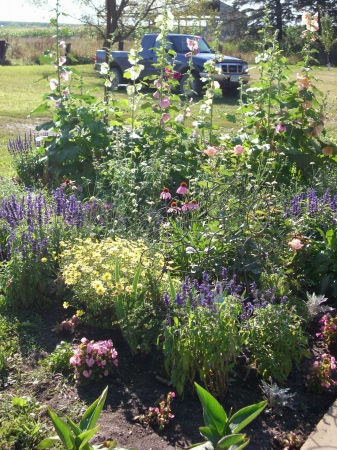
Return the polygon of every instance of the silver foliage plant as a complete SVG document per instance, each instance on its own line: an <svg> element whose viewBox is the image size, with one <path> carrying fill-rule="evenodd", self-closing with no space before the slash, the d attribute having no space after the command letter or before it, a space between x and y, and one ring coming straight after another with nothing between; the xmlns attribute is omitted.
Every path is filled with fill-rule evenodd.
<svg viewBox="0 0 337 450"><path fill-rule="evenodd" d="M319 314L331 311L334 309L326 305L322 305L328 300L324 295L317 295L314 293L311 294L307 292L307 299L308 299L306 303L307 309L311 318L313 318Z"/></svg>
<svg viewBox="0 0 337 450"><path fill-rule="evenodd" d="M291 393L289 388L280 388L275 382L274 384L270 378L268 383L262 380L262 384L261 388L266 399L267 399L268 405L273 411L275 414L282 415L284 408L294 409L294 401L295 393Z"/></svg>

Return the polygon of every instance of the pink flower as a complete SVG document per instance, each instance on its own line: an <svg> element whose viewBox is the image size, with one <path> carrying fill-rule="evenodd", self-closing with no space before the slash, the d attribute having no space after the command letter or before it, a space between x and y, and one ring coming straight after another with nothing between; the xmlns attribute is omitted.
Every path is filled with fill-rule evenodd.
<svg viewBox="0 0 337 450"><path fill-rule="evenodd" d="M166 68L164 70L167 77L169 77L170 76L172 71L170 70L172 69Z"/></svg>
<svg viewBox="0 0 337 450"><path fill-rule="evenodd" d="M51 90L55 90L57 88L58 84L58 80L53 78L54 79L50 79L49 84L50 84L50 88Z"/></svg>
<svg viewBox="0 0 337 450"><path fill-rule="evenodd" d="M67 86L64 91L64 95L67 99L69 95L69 89Z"/></svg>
<svg viewBox="0 0 337 450"><path fill-rule="evenodd" d="M177 190L176 193L182 195L187 195L188 193L187 183L186 182L182 182Z"/></svg>
<svg viewBox="0 0 337 450"><path fill-rule="evenodd" d="M86 362L88 366L88 367L92 367L95 363L94 359L92 358L88 359L87 357Z"/></svg>
<svg viewBox="0 0 337 450"><path fill-rule="evenodd" d="M180 212L181 210L181 208L176 205L178 204L174 201L173 201L170 206L170 207L167 212L170 214L170 213L174 213L176 214Z"/></svg>
<svg viewBox="0 0 337 450"><path fill-rule="evenodd" d="M290 249L296 250L300 250L303 246L303 244L299 239L295 238L293 239L292 240L288 242L288 245L292 248Z"/></svg>
<svg viewBox="0 0 337 450"><path fill-rule="evenodd" d="M160 120L161 125L165 125L163 124L170 119L170 115L171 114L168 113L164 114L161 118L161 122Z"/></svg>
<svg viewBox="0 0 337 450"><path fill-rule="evenodd" d="M67 48L66 47L65 41L63 39L61 42L60 40L59 46L63 49Z"/></svg>
<svg viewBox="0 0 337 450"><path fill-rule="evenodd" d="M204 153L204 154L210 157L214 156L218 151L218 149L214 147L210 146L202 152Z"/></svg>
<svg viewBox="0 0 337 450"><path fill-rule="evenodd" d="M276 127L276 131L278 134L282 133L286 131L286 126L282 124L278 124Z"/></svg>
<svg viewBox="0 0 337 450"><path fill-rule="evenodd" d="M59 99L55 101L55 108L58 109L59 108L61 104L61 100Z"/></svg>
<svg viewBox="0 0 337 450"><path fill-rule="evenodd" d="M84 337L81 339L81 343L86 344L88 341L88 339Z"/></svg>
<svg viewBox="0 0 337 450"><path fill-rule="evenodd" d="M168 188L164 187L160 195L160 199L165 200L170 200L172 197L170 193Z"/></svg>
<svg viewBox="0 0 337 450"><path fill-rule="evenodd" d="M154 95L153 93L153 98L158 99L160 94L158 90L156 91L155 91Z"/></svg>
<svg viewBox="0 0 337 450"><path fill-rule="evenodd" d="M61 73L61 77L63 81L68 81L69 76L68 72L67 72L63 70Z"/></svg>
<svg viewBox="0 0 337 450"><path fill-rule="evenodd" d="M64 56L60 56L59 59L59 66L62 66L66 61L66 57Z"/></svg>
<svg viewBox="0 0 337 450"><path fill-rule="evenodd" d="M175 72L173 75L173 77L175 80L179 80L182 76L183 75L179 72Z"/></svg>
<svg viewBox="0 0 337 450"><path fill-rule="evenodd" d="M317 361L316 361L313 363L313 367L316 368L320 367L319 366L319 362Z"/></svg>
<svg viewBox="0 0 337 450"><path fill-rule="evenodd" d="M175 392L169 392L168 396L172 399L173 397L174 399L176 395Z"/></svg>
<svg viewBox="0 0 337 450"><path fill-rule="evenodd" d="M158 79L154 81L154 86L158 89L162 87L163 83L159 80Z"/></svg>
<svg viewBox="0 0 337 450"><path fill-rule="evenodd" d="M201 37L196 37L195 39L191 39L187 38L187 46L190 51L195 52L197 49L198 51L198 45L200 38Z"/></svg>
<svg viewBox="0 0 337 450"><path fill-rule="evenodd" d="M169 107L170 103L170 98L168 96L164 96L166 97L163 97L161 101L160 100L159 105L161 108L165 108Z"/></svg>
<svg viewBox="0 0 337 450"><path fill-rule="evenodd" d="M240 155L244 153L245 150L243 146L241 145L236 145L234 148L233 153L238 154Z"/></svg>
<svg viewBox="0 0 337 450"><path fill-rule="evenodd" d="M186 117L190 117L191 115L191 110L188 106L185 111Z"/></svg>
<svg viewBox="0 0 337 450"><path fill-rule="evenodd" d="M182 123L182 122L184 118L183 113L182 115L181 113L177 115L175 119L176 122L181 123Z"/></svg>
<svg viewBox="0 0 337 450"><path fill-rule="evenodd" d="M91 376L92 372L92 370L86 371L88 370L84 370L83 372L83 376L86 378L89 378Z"/></svg>

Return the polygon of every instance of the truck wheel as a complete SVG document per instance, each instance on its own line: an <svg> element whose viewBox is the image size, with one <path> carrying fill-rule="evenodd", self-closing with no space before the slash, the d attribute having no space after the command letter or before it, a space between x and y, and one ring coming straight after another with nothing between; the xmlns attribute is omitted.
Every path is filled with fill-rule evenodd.
<svg viewBox="0 0 337 450"><path fill-rule="evenodd" d="M180 82L180 92L182 95L186 95L189 97L193 97L193 95L196 95L201 96L202 86L201 82L199 78L196 74L188 75L190 74L186 73L181 77Z"/></svg>
<svg viewBox="0 0 337 450"><path fill-rule="evenodd" d="M110 89L118 89L119 85L122 83L122 74L119 68L115 67L111 67L110 69L110 73L111 85Z"/></svg>

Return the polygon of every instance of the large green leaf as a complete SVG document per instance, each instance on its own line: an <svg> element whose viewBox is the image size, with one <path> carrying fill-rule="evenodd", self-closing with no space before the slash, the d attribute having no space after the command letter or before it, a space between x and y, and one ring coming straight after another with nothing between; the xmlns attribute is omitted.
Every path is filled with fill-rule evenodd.
<svg viewBox="0 0 337 450"><path fill-rule="evenodd" d="M99 398L92 403L84 414L80 423L80 428L84 431L92 429L95 425L99 417L105 403L105 402L107 395L108 389L108 385L104 390Z"/></svg>
<svg viewBox="0 0 337 450"><path fill-rule="evenodd" d="M48 449L53 446L60 441L60 440L59 436L52 436L54 437L49 437L43 440L37 447L38 450L41 450Z"/></svg>
<svg viewBox="0 0 337 450"><path fill-rule="evenodd" d="M243 408L238 411L230 418L229 423L229 427L232 433L237 433L240 431L257 417L265 408L267 404L266 400L259 403L247 406Z"/></svg>
<svg viewBox="0 0 337 450"><path fill-rule="evenodd" d="M231 448L233 445L244 444L247 439L245 434L233 434L225 436L223 438L219 440L216 446L216 450L223 450Z"/></svg>
<svg viewBox="0 0 337 450"><path fill-rule="evenodd" d="M201 435L210 441L214 444L216 444L218 439L218 432L217 434L216 432L214 436L213 430L209 427L199 427L199 432L200 430Z"/></svg>
<svg viewBox="0 0 337 450"><path fill-rule="evenodd" d="M94 428L88 430L80 434L78 437L81 441L81 445L79 446L79 450L84 449L87 444L90 440L97 432L99 429L99 425Z"/></svg>
<svg viewBox="0 0 337 450"><path fill-rule="evenodd" d="M54 413L50 410L48 408L48 411L54 426L57 433L64 445L66 450L73 450L75 443L69 427L65 422Z"/></svg>
<svg viewBox="0 0 337 450"><path fill-rule="evenodd" d="M223 408L220 404L210 393L195 382L195 386L201 403L203 408L204 421L206 426L214 427L217 431L220 438L223 434L227 423L227 416Z"/></svg>

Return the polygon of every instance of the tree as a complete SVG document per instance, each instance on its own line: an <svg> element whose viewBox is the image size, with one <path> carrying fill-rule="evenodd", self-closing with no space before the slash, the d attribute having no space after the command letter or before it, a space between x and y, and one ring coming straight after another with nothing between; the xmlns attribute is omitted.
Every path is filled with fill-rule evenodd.
<svg viewBox="0 0 337 450"><path fill-rule="evenodd" d="M333 25L337 27L337 4L336 0L297 0L293 3L297 11L308 11L314 13L318 13L319 33L321 29L321 15L327 13L332 20Z"/></svg>
<svg viewBox="0 0 337 450"><path fill-rule="evenodd" d="M330 70L330 55L332 48L337 41L337 38L334 37L335 33L334 32L333 21L328 14L329 13L325 13L323 17L321 19L321 30L320 41L322 42L327 58L327 62L328 70Z"/></svg>
<svg viewBox="0 0 337 450"><path fill-rule="evenodd" d="M234 0L232 5L248 15L248 25L253 32L255 32L263 26L263 18L265 14L265 8L267 7L269 11L269 16L270 22L278 31L278 39L280 42L283 38L283 30L284 24L293 19L293 4L294 0Z"/></svg>

